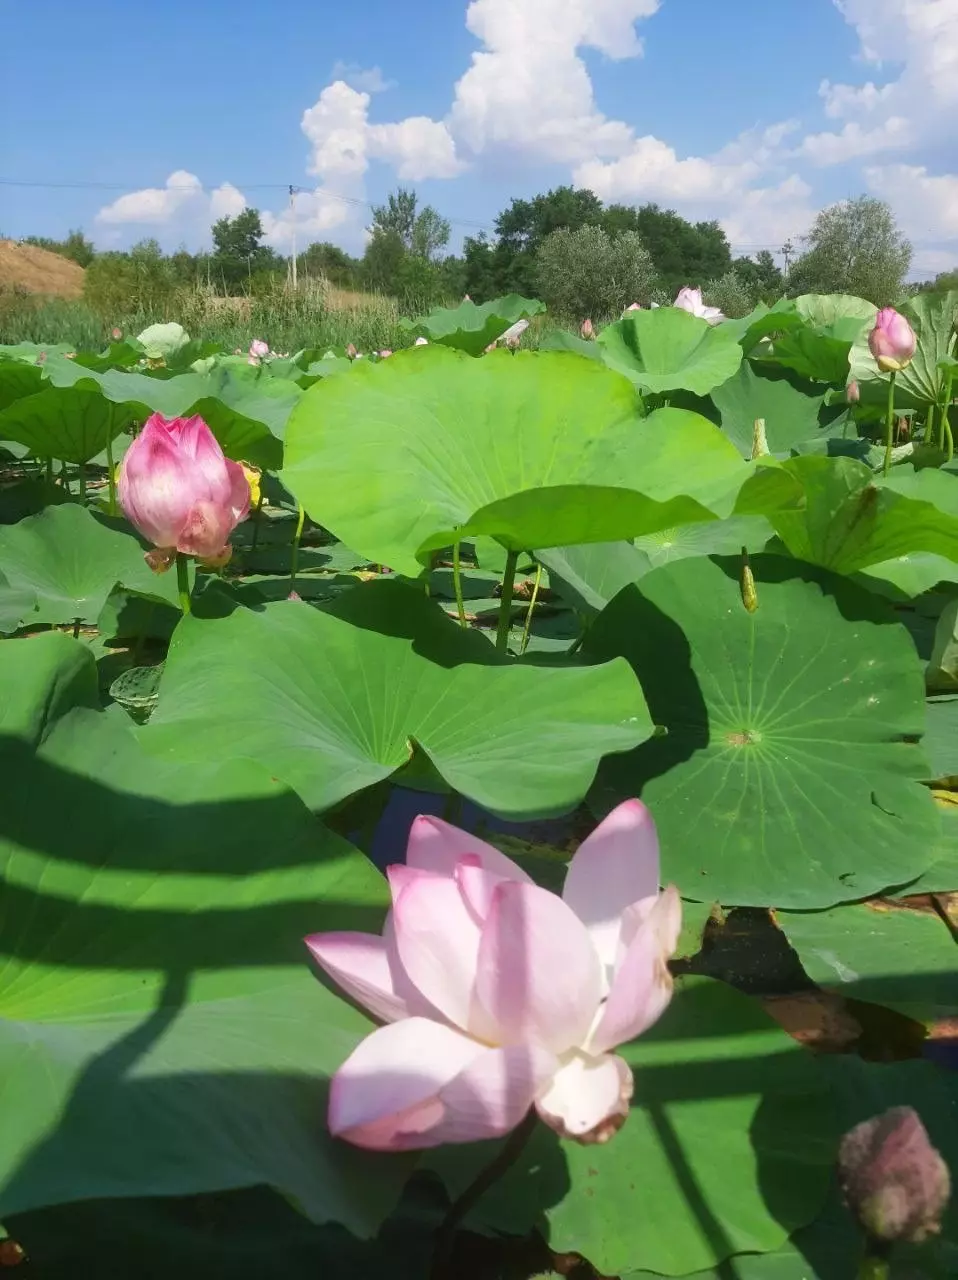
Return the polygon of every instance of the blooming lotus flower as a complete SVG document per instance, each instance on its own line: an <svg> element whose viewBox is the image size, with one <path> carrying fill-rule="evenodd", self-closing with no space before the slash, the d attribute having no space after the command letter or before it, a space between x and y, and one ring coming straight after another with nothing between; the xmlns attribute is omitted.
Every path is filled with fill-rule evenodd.
<svg viewBox="0 0 958 1280"><path fill-rule="evenodd" d="M703 301L701 289L696 288L684 287L677 296L673 305L705 320L710 324L714 325L719 323L726 318L721 310L714 307L706 306Z"/></svg>
<svg viewBox="0 0 958 1280"><path fill-rule="evenodd" d="M580 334L583 339L589 340L595 337L595 330L592 322L590 318L586 318L582 323L580 327Z"/></svg>
<svg viewBox="0 0 958 1280"><path fill-rule="evenodd" d="M229 550L227 540L234 527L249 513L250 487L241 465L225 458L217 440L201 416L168 421L154 413L127 451L122 461L117 491L123 510L133 525L170 561L173 551L220 563Z"/></svg>
<svg viewBox="0 0 958 1280"><path fill-rule="evenodd" d="M885 372L895 372L905 369L915 355L917 344L916 336L907 319L892 307L887 307L880 310L877 315L875 325L868 337L869 348L880 369Z"/></svg>
<svg viewBox="0 0 958 1280"><path fill-rule="evenodd" d="M269 354L269 345L266 341L258 339L253 339L250 344L249 351L249 356L261 359Z"/></svg>
<svg viewBox="0 0 958 1280"><path fill-rule="evenodd" d="M547 1126L582 1143L609 1139L626 1118L634 1082L627 1062L609 1051L651 1027L667 1006L673 987L666 960L675 950L681 923L681 903L674 885L659 894L658 844L653 821L644 804L632 799L618 806L580 846L569 866L561 898L535 885L524 871L494 847L438 819L421 815L412 825L405 864L388 868L393 907L380 936L344 932L311 935L305 942L320 965L347 994L383 1021L354 1051L332 1078L328 1117L330 1132L362 1148L397 1151L501 1136L517 1125L533 1105Z"/></svg>

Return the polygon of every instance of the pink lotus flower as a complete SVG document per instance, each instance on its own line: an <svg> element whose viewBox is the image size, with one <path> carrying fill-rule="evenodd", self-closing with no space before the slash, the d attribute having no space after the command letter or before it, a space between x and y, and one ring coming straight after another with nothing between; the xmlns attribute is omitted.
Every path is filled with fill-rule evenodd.
<svg viewBox="0 0 958 1280"><path fill-rule="evenodd" d="M114 327L111 331L111 337L114 341L118 341L122 339L122 331L119 327Z"/></svg>
<svg viewBox="0 0 958 1280"><path fill-rule="evenodd" d="M377 353L380 359L384 359L389 357L393 354L391 349L383 349Z"/></svg>
<svg viewBox="0 0 958 1280"><path fill-rule="evenodd" d="M580 327L580 334L583 339L588 340L593 339L595 335L595 330L592 322L590 318L586 318L582 323Z"/></svg>
<svg viewBox="0 0 958 1280"><path fill-rule="evenodd" d="M634 302L625 309L626 312L636 311L642 309L641 304Z"/></svg>
<svg viewBox="0 0 958 1280"><path fill-rule="evenodd" d="M209 427L200 416L169 421L154 413L128 449L121 464L118 485L118 498L130 522L161 551L168 553L175 551L220 563L229 550L227 540L234 527L249 513L250 487L241 465L226 458Z"/></svg>
<svg viewBox="0 0 958 1280"><path fill-rule="evenodd" d="M869 348L880 369L885 372L898 371L902 370L910 363L916 352L917 342L916 336L907 319L892 307L887 307L880 310L877 315L875 325L868 337Z"/></svg>
<svg viewBox="0 0 958 1280"><path fill-rule="evenodd" d="M260 359L269 355L269 345L266 341L258 339L253 339L250 344L249 351L250 356Z"/></svg>
<svg viewBox="0 0 958 1280"><path fill-rule="evenodd" d="M858 403L860 400L860 389L857 380L852 380L847 384L846 391L846 398L849 403Z"/></svg>
<svg viewBox="0 0 958 1280"><path fill-rule="evenodd" d="M674 885L659 894L658 842L652 818L642 802L629 800L616 808L580 846L568 868L562 898L535 885L523 870L492 846L438 819L420 816L412 825L405 864L388 868L393 906L381 935L324 932L305 939L314 958L344 991L385 1023L363 1040L333 1077L328 1116L330 1132L362 1148L396 1151L501 1136L517 1125L533 1105L546 1125L583 1143L610 1139L627 1117L633 1086L631 1070L611 1049L638 1036L658 1019L671 998L672 980L665 962L677 947L682 907Z"/></svg>
<svg viewBox="0 0 958 1280"><path fill-rule="evenodd" d="M705 320L710 324L714 325L719 323L726 318L721 310L714 307L706 306L703 301L701 289L696 288L684 287L677 296L673 305Z"/></svg>

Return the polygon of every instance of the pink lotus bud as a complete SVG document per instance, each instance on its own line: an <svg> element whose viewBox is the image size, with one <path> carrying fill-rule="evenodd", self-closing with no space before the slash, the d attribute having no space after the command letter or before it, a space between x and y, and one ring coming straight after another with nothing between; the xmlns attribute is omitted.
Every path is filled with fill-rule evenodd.
<svg viewBox="0 0 958 1280"><path fill-rule="evenodd" d="M939 1152L933 1147L919 1116L912 1107L896 1107L855 1127L842 1138L838 1160L839 1178L846 1203L872 1241L918 1243L940 1230L942 1215L951 1194L949 1171Z"/></svg>
<svg viewBox="0 0 958 1280"><path fill-rule="evenodd" d="M380 351L377 353L382 360L389 357L393 354L391 349L384 349Z"/></svg>
<svg viewBox="0 0 958 1280"><path fill-rule="evenodd" d="M580 1143L604 1143L625 1123L633 1090L632 1069L613 1049L645 1032L665 1011L673 989L667 961L676 948L681 925L681 903L674 885L659 893L659 845L650 813L640 801L629 800L615 808L581 844L569 864L561 897L537 886L524 870L491 845L437 818L421 816L413 822L404 864L387 869L393 905L388 936L343 932L313 934L305 940L314 958L345 993L383 1023L361 1042L333 1077L327 1121L332 1134L366 1149L400 1151L503 1136L520 1123L532 1107L549 1128Z"/></svg>
<svg viewBox="0 0 958 1280"><path fill-rule="evenodd" d="M120 341L122 338L122 331L119 327L114 327L111 331L111 338L115 341Z"/></svg>
<svg viewBox="0 0 958 1280"><path fill-rule="evenodd" d="M294 589L289 592L287 599L291 601L296 601L301 602L302 598L298 592Z"/></svg>
<svg viewBox="0 0 958 1280"><path fill-rule="evenodd" d="M642 309L641 304L634 302L625 309L626 312L636 311Z"/></svg>
<svg viewBox="0 0 958 1280"><path fill-rule="evenodd" d="M858 403L860 399L860 390L857 380L851 380L846 387L846 398L849 403Z"/></svg>
<svg viewBox="0 0 958 1280"><path fill-rule="evenodd" d="M892 307L887 307L880 310L877 315L875 325L868 337L869 348L880 369L885 372L900 371L910 363L915 354L917 343L916 336L907 319Z"/></svg>
<svg viewBox="0 0 958 1280"><path fill-rule="evenodd" d="M414 344L415 346L428 345L428 339L422 336L418 336L415 340Z"/></svg>
<svg viewBox="0 0 958 1280"><path fill-rule="evenodd" d="M677 296L673 305L705 320L711 325L719 323L726 318L719 308L706 306L703 301L701 289L688 287L683 287Z"/></svg>
<svg viewBox="0 0 958 1280"><path fill-rule="evenodd" d="M250 344L249 351L250 356L254 356L260 358L266 357L269 353L269 345L266 341L258 339L253 339Z"/></svg>
<svg viewBox="0 0 958 1280"><path fill-rule="evenodd" d="M595 335L594 325L589 317L582 322L580 329L580 334L583 339L588 340L593 339Z"/></svg>
<svg viewBox="0 0 958 1280"><path fill-rule="evenodd" d="M472 300L469 294L465 293L463 296L463 302L471 302Z"/></svg>
<svg viewBox="0 0 958 1280"><path fill-rule="evenodd" d="M346 348L346 355L351 359L356 358L358 351L354 344L351 341Z"/></svg>
<svg viewBox="0 0 958 1280"><path fill-rule="evenodd" d="M173 550L205 560L218 561L228 552L227 540L234 527L249 513L250 489L241 464L225 458L210 428L199 416L169 421L154 413L127 451L120 466L118 497L128 519L145 538L166 553Z"/></svg>

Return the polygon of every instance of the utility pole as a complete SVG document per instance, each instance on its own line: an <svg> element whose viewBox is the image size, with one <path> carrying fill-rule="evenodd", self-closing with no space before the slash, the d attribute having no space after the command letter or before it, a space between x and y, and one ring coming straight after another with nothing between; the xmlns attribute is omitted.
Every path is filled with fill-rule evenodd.
<svg viewBox="0 0 958 1280"><path fill-rule="evenodd" d="M790 263L791 258L794 254L794 248L790 240L787 240L780 251L784 258L784 279L787 284L789 275Z"/></svg>
<svg viewBox="0 0 958 1280"><path fill-rule="evenodd" d="M291 245L292 249L291 264L291 279L292 289L294 293L297 291L297 262L296 239L295 208L295 200L296 188L291 184L289 188L291 227Z"/></svg>

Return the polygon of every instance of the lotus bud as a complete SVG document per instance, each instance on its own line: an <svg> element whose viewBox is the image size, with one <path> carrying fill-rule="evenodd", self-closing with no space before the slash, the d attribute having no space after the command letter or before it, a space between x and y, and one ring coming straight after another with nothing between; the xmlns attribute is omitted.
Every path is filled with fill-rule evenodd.
<svg viewBox="0 0 958 1280"><path fill-rule="evenodd" d="M916 353L917 341L916 336L907 319L892 307L885 307L878 312L874 328L869 332L868 343L872 355L882 372L896 372L906 368Z"/></svg>
<svg viewBox="0 0 958 1280"><path fill-rule="evenodd" d="M529 320L524 318L516 322L512 325L501 335L498 341L511 349L516 349L519 345L520 339L522 334L529 326Z"/></svg>
<svg viewBox="0 0 958 1280"><path fill-rule="evenodd" d="M154 413L126 452L121 464L118 486L118 499L128 519L165 557L176 552L218 562L228 553L227 537L249 511L250 487L241 464L225 458L221 448L206 422L198 416L168 421Z"/></svg>
<svg viewBox="0 0 958 1280"><path fill-rule="evenodd" d="M249 351L250 356L260 359L266 357L269 353L269 345L266 341L258 339L253 339L250 344Z"/></svg>
<svg viewBox="0 0 958 1280"><path fill-rule="evenodd" d="M358 351L354 344L351 341L346 348L346 354L350 359L354 359L358 356Z"/></svg>
<svg viewBox="0 0 958 1280"><path fill-rule="evenodd" d="M941 1219L951 1193L949 1170L939 1152L933 1147L919 1116L912 1107L896 1107L856 1126L845 1135L840 1145L838 1161L839 1178L845 1202L871 1240L887 1244L899 1241L917 1243L940 1231Z"/></svg>
<svg viewBox="0 0 958 1280"><path fill-rule="evenodd" d="M626 313L629 312L640 310L642 309L641 305L637 302L633 302L625 309Z"/></svg>
<svg viewBox="0 0 958 1280"><path fill-rule="evenodd" d="M595 337L595 332L593 324L589 317L582 322L580 329L580 334L583 339L590 340Z"/></svg>
<svg viewBox="0 0 958 1280"><path fill-rule="evenodd" d="M473 302L469 294L465 293L463 296L463 302Z"/></svg>
<svg viewBox="0 0 958 1280"><path fill-rule="evenodd" d="M294 589L289 592L287 599L290 601L296 601L301 602L302 598L298 592Z"/></svg>
<svg viewBox="0 0 958 1280"><path fill-rule="evenodd" d="M428 345L428 339L422 336L417 336L414 343L415 346Z"/></svg>
<svg viewBox="0 0 958 1280"><path fill-rule="evenodd" d="M118 327L114 327L111 331L111 338L115 341L119 341L123 338L122 330Z"/></svg>
<svg viewBox="0 0 958 1280"><path fill-rule="evenodd" d="M378 355L380 359L384 359L389 357L393 354L391 349L384 349L380 351L379 350Z"/></svg>

